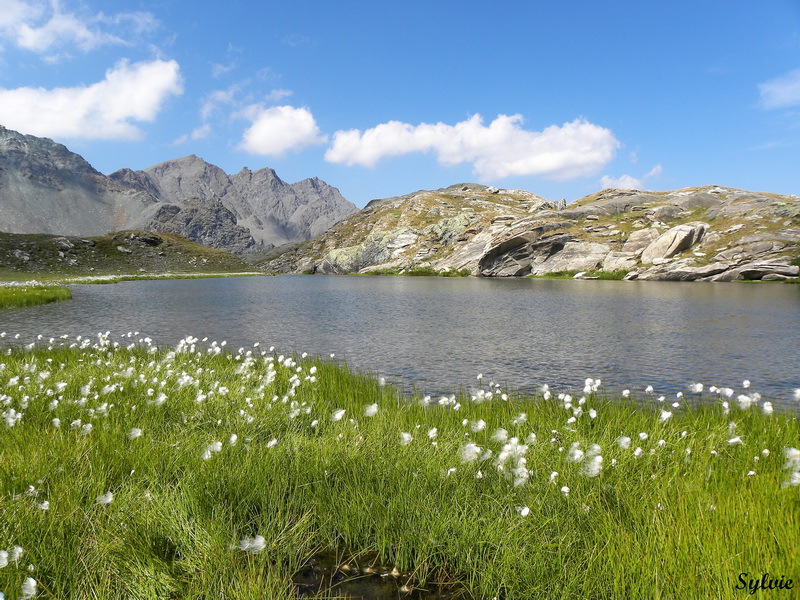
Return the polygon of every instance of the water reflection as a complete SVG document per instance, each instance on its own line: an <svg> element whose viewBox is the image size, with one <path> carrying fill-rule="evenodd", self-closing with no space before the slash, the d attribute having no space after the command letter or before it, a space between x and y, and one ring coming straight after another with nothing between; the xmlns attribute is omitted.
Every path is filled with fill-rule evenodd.
<svg viewBox="0 0 800 600"><path fill-rule="evenodd" d="M755 391L785 399L800 385L797 350L800 346L800 290L799 286L636 282L284 276L278 277L130 282L113 285L73 287L73 301L28 309L3 310L0 328L29 340L40 333L49 336L138 331L168 345L187 335L228 341L229 347L250 346L257 341L286 351L297 350L325 356L332 352L359 369L377 372L407 388L413 386L427 393L446 393L473 384L478 371L510 388L531 390L545 382L559 389L576 389L586 377L601 377L610 389L642 389L650 383L662 394L683 390L690 381L735 387L745 378L752 380Z"/></svg>

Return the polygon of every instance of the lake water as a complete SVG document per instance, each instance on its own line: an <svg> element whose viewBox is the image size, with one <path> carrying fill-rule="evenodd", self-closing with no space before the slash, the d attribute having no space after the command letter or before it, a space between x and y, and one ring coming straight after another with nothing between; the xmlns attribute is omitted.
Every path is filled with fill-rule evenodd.
<svg viewBox="0 0 800 600"><path fill-rule="evenodd" d="M117 336L136 330L167 346L188 335L228 342L228 348L251 347L255 341L283 352L305 352L326 357L332 353L355 368L384 376L388 381L429 394L449 393L475 384L478 372L510 389L533 390L546 383L557 391L579 392L586 377L601 377L607 389L640 392L649 384L664 395L684 390L690 382L739 388L744 377L752 381L752 389L779 401L788 401L800 383L800 286L697 283L394 277L275 276L263 277L125 282L116 285L73 285L74 300L32 308L0 311L0 331L21 335L20 342L31 342L39 333L47 337L86 335L108 330Z"/></svg>

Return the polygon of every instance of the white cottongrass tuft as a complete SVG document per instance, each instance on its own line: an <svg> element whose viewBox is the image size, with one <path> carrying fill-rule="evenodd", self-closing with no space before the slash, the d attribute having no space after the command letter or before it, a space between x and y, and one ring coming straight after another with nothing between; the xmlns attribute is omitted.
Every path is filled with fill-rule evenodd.
<svg viewBox="0 0 800 600"><path fill-rule="evenodd" d="M585 456L584 452L580 448L579 442L574 442L571 446L568 452L567 457L567 461L573 463L583 462Z"/></svg>
<svg viewBox="0 0 800 600"><path fill-rule="evenodd" d="M693 383L689 385L689 389L691 393L697 394L701 394L703 391L704 387L702 383Z"/></svg>
<svg viewBox="0 0 800 600"><path fill-rule="evenodd" d="M8 551L0 550L0 568L3 568L7 566L9 562L9 555Z"/></svg>
<svg viewBox="0 0 800 600"><path fill-rule="evenodd" d="M38 592L38 582L32 577L27 577L24 581L21 588L19 598L22 600L28 600L36 596Z"/></svg>
<svg viewBox="0 0 800 600"><path fill-rule="evenodd" d="M636 449L635 447L634 453L633 453L636 458L640 458L643 454L643 451L641 447L637 447Z"/></svg>
<svg viewBox="0 0 800 600"><path fill-rule="evenodd" d="M334 411L331 417L332 421L337 421L341 420L344 416L346 411L345 409L339 409L335 411Z"/></svg>
<svg viewBox="0 0 800 600"><path fill-rule="evenodd" d="M598 476L602 470L603 466L603 457L600 455L596 455L589 460L585 463L583 471L585 475L592 478Z"/></svg>
<svg viewBox="0 0 800 600"><path fill-rule="evenodd" d="M530 513L530 509L527 505L522 507L516 507L516 509L521 516L523 517L527 517Z"/></svg>
<svg viewBox="0 0 800 600"><path fill-rule="evenodd" d="M464 446L461 450L461 456L462 462L471 462L477 460L481 454L483 450L476 444L471 442Z"/></svg>
<svg viewBox="0 0 800 600"><path fill-rule="evenodd" d="M492 439L500 443L505 443L508 438L508 431L502 428L498 428L492 435Z"/></svg>
<svg viewBox="0 0 800 600"><path fill-rule="evenodd" d="M110 491L100 495L96 499L96 504L103 506L111 503L114 499L114 494Z"/></svg>
<svg viewBox="0 0 800 600"><path fill-rule="evenodd" d="M470 426L472 431L476 433L481 431L485 429L486 425L485 421L483 419L479 419L479 420L472 422L471 426Z"/></svg>
<svg viewBox="0 0 800 600"><path fill-rule="evenodd" d="M751 383L750 380L746 379L742 381L742 387L746 389L750 387Z"/></svg>
<svg viewBox="0 0 800 600"><path fill-rule="evenodd" d="M9 558L11 562L16 563L21 559L23 552L24 554L24 550L20 545L16 545L12 547L12 548L9 554Z"/></svg>
<svg viewBox="0 0 800 600"><path fill-rule="evenodd" d="M413 439L412 435L409 433L405 432L401 432L400 437L401 435L401 439L400 444L404 446L410 444Z"/></svg>
<svg viewBox="0 0 800 600"><path fill-rule="evenodd" d="M222 442L218 441L215 441L206 448L202 456L202 460L209 460L213 454L221 451L222 447Z"/></svg>
<svg viewBox="0 0 800 600"><path fill-rule="evenodd" d="M630 446L631 442L631 438L626 436L621 436L616 440L621 449L628 449Z"/></svg>
<svg viewBox="0 0 800 600"><path fill-rule="evenodd" d="M266 546L266 542L264 537L260 535L257 535L252 538L248 537L244 537L239 544L239 549L250 554L257 554L264 550Z"/></svg>
<svg viewBox="0 0 800 600"><path fill-rule="evenodd" d="M130 440L134 440L139 438L143 435L142 429L138 428L132 428L127 434L127 438Z"/></svg>
<svg viewBox="0 0 800 600"><path fill-rule="evenodd" d="M762 408L762 412L763 414L768 416L773 414L774 410L773 406L771 402L768 401L763 403Z"/></svg>
<svg viewBox="0 0 800 600"><path fill-rule="evenodd" d="M652 394L654 391L654 389L652 385L648 385L645 389L645 393L648 394Z"/></svg>
<svg viewBox="0 0 800 600"><path fill-rule="evenodd" d="M800 388L798 388L794 390L794 400L800 402Z"/></svg>
<svg viewBox="0 0 800 600"><path fill-rule="evenodd" d="M435 426L429 430L427 434L429 439L433 440L434 439L438 436L438 430Z"/></svg>
<svg viewBox="0 0 800 600"><path fill-rule="evenodd" d="M570 488L567 486L563 486L560 491L564 494L565 498L566 497L568 496L570 492Z"/></svg>
<svg viewBox="0 0 800 600"><path fill-rule="evenodd" d="M229 445L234 446L238 441L238 435L234 432L229 438Z"/></svg>
<svg viewBox="0 0 800 600"><path fill-rule="evenodd" d="M367 417L371 417L377 414L379 408L377 403L373 403L373 404L367 406L364 411L364 415Z"/></svg>
<svg viewBox="0 0 800 600"><path fill-rule="evenodd" d="M742 439L738 436L734 436L734 437L729 439L728 442L729 445L742 445L743 443Z"/></svg>
<svg viewBox="0 0 800 600"><path fill-rule="evenodd" d="M660 423L661 422L665 422L670 419L673 415L673 413L669 411L663 410L661 410L659 418Z"/></svg>

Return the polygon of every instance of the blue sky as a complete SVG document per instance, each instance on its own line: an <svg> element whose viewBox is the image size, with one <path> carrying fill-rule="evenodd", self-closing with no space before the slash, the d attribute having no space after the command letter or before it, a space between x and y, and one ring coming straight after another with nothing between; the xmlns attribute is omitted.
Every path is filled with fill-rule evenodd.
<svg viewBox="0 0 800 600"><path fill-rule="evenodd" d="M0 7L0 124L25 133L50 137L76 151L105 174L122 167L141 168L193 153L231 173L268 166L289 182L317 175L360 207L372 199L467 182L526 189L550 199L575 199L609 186L662 190L709 184L800 195L800 0L655 2L630 1L496 2L437 0L393 2L232 0L227 2L68 0L2 0Z"/></svg>

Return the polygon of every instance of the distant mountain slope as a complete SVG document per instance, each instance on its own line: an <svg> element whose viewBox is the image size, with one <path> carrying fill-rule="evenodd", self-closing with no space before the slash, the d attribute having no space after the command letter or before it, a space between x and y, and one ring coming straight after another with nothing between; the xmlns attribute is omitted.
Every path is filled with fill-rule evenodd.
<svg viewBox="0 0 800 600"><path fill-rule="evenodd" d="M81 157L49 139L21 134L0 126L0 230L13 233L50 233L66 235L98 235L122 228L139 219L147 219L157 204L156 198L147 192L119 184L97 171Z"/></svg>
<svg viewBox="0 0 800 600"><path fill-rule="evenodd" d="M194 198L202 202L217 201L234 215L237 225L247 229L259 245L266 248L290 242L306 240L322 233L335 223L357 211L356 207L342 197L338 190L315 178L289 184L282 181L272 169L266 168L254 171L245 168L231 177L221 169L193 155L168 161L141 171L122 170L112 174L111 178L134 189L151 193L161 201L179 206L187 200Z"/></svg>
<svg viewBox="0 0 800 600"><path fill-rule="evenodd" d="M502 277L604 271L625 275L629 279L687 280L784 279L797 277L800 270L800 197L748 192L729 188L707 186L668 192L605 190L564 207L522 190L500 190L472 184L460 184L443 189L421 192L373 202L319 237L262 260L259 267L270 272L359 273L389 269L400 271L426 267L439 271L469 271L472 275Z"/></svg>
<svg viewBox="0 0 800 600"><path fill-rule="evenodd" d="M109 176L100 173L81 157L49 139L21 134L0 126L0 231L15 233L42 233L83 236L98 235L123 229L138 229L180 234L202 244L243 254L294 241L303 241L320 234L336 222L356 211L356 207L342 197L338 190L315 178L287 185L269 168L253 172L245 169L233 176L195 156L168 161L141 171L123 169Z"/></svg>

